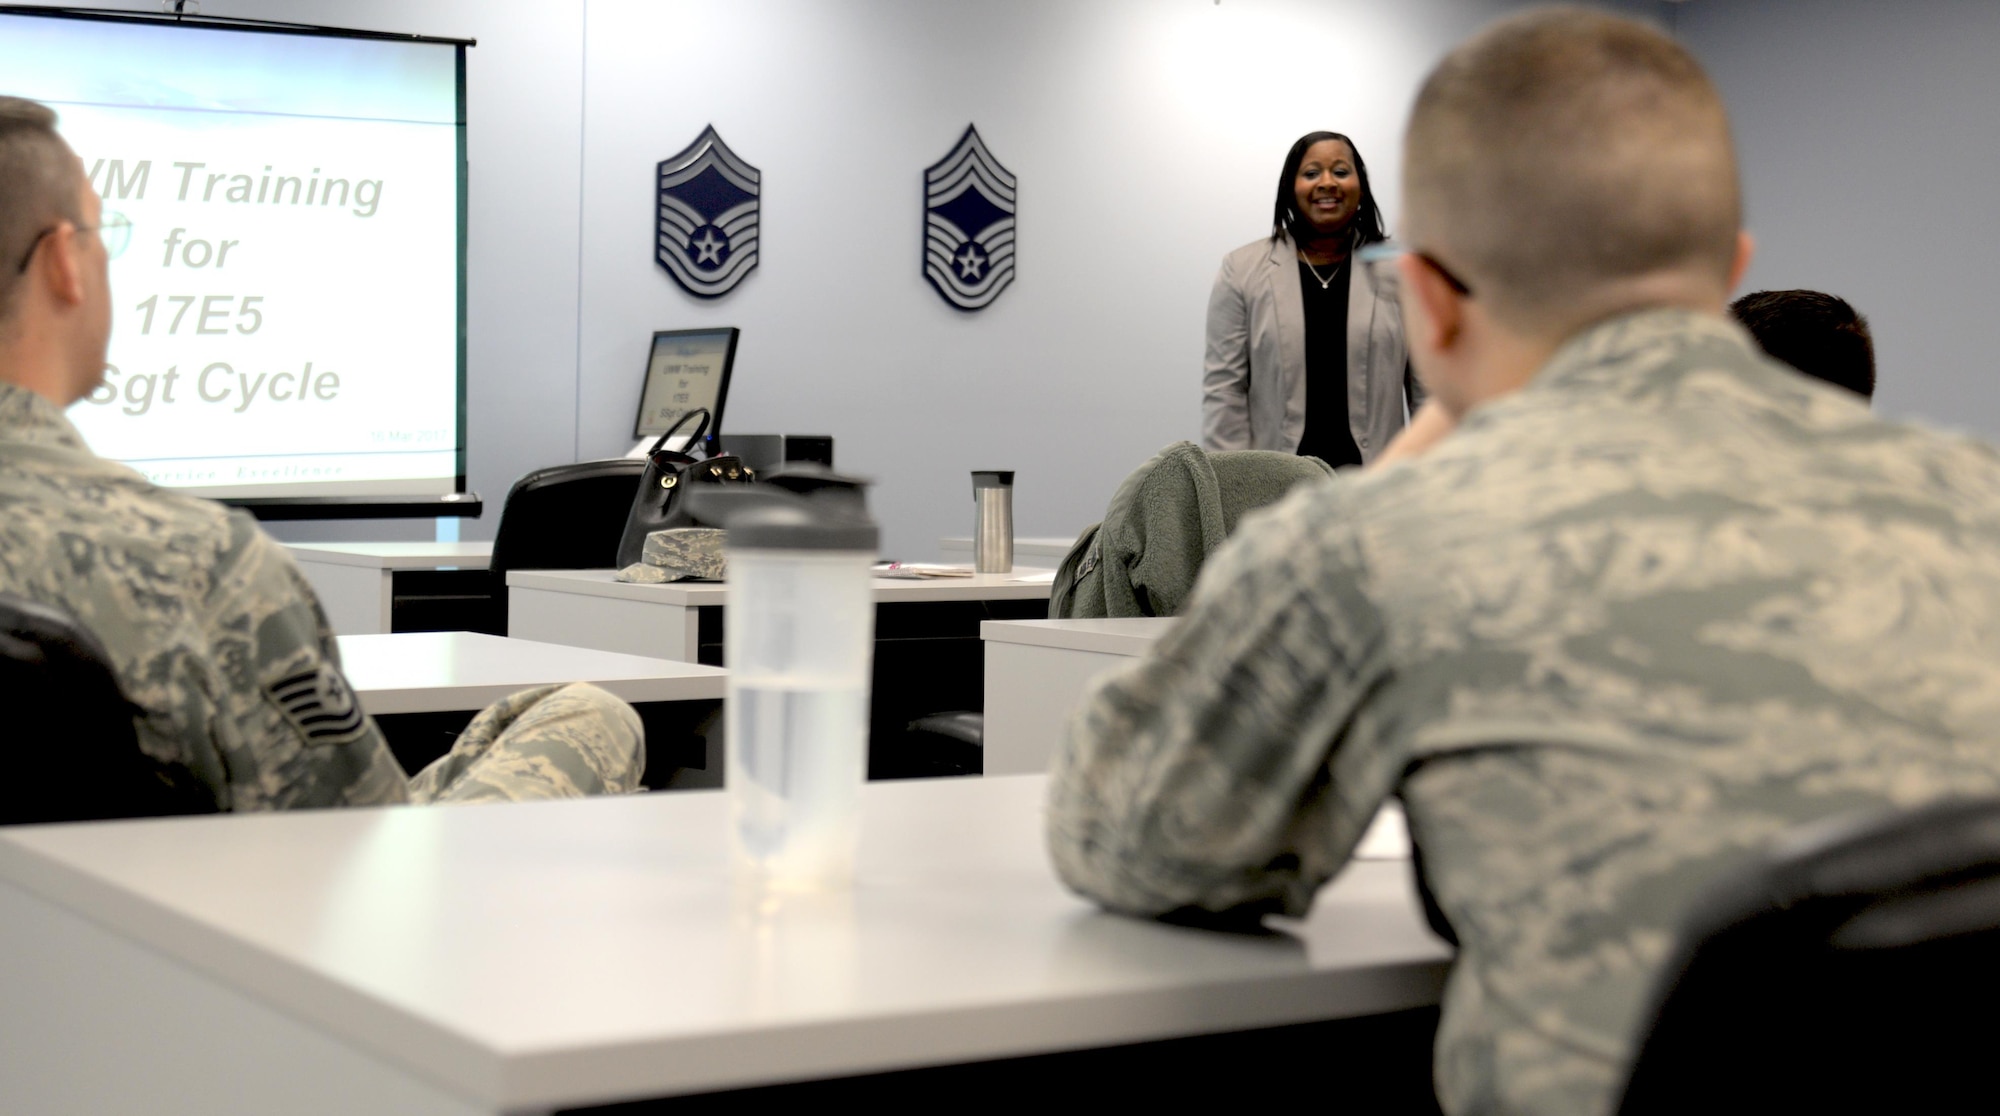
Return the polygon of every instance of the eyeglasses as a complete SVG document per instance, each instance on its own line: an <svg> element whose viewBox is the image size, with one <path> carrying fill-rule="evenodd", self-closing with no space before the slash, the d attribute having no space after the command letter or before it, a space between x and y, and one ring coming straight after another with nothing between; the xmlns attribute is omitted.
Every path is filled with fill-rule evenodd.
<svg viewBox="0 0 2000 1116"><path fill-rule="evenodd" d="M102 214L99 226L76 226L78 232L96 232L106 251L107 259L117 259L130 244L132 233L132 224L129 218L115 210ZM41 243L59 228L59 224L46 228L33 240L16 267L17 273L25 273Z"/></svg>
<svg viewBox="0 0 2000 1116"><path fill-rule="evenodd" d="M1393 270L1395 261L1405 255L1414 257L1436 272L1460 296L1470 297L1472 293L1470 286L1451 270L1429 253L1386 241L1363 247L1356 256L1370 272L1372 278L1379 283Z"/></svg>

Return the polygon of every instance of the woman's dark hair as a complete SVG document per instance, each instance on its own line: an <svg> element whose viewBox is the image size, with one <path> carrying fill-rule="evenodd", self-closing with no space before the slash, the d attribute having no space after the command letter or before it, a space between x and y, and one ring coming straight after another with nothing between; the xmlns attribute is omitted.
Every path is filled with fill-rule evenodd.
<svg viewBox="0 0 2000 1116"><path fill-rule="evenodd" d="M1271 239L1276 241L1289 231L1296 244L1311 238L1311 225L1296 210L1295 182L1306 153L1314 145L1329 139L1344 142L1352 154L1361 189L1360 203L1349 227L1350 245L1357 247L1386 240L1386 233L1364 161L1358 148L1347 135L1329 131L1315 131L1300 137L1292 146L1284 162L1277 190Z"/></svg>

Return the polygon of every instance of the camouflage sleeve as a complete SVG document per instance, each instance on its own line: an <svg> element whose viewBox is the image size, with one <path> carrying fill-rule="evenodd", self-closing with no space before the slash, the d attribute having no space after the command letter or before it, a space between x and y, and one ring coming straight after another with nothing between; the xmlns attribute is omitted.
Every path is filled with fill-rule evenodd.
<svg viewBox="0 0 2000 1116"><path fill-rule="evenodd" d="M1110 908L1138 914L1247 908L1304 914L1317 887L1339 869L1394 782L1372 777L1336 787L1336 749L1362 699L1385 670L1385 642L1379 615L1363 594L1360 552L1343 529L1338 485L1306 485L1275 507L1253 517L1209 560L1179 625L1145 658L1099 683L1073 719L1052 771L1047 819L1051 856L1068 886Z"/></svg>
<svg viewBox="0 0 2000 1116"><path fill-rule="evenodd" d="M268 538L245 514L230 516L231 538L206 601L206 616L217 679L210 730L228 771L230 810L303 808L404 802L408 798L407 780L372 720L364 713L341 672L332 633L311 588L283 548Z"/></svg>

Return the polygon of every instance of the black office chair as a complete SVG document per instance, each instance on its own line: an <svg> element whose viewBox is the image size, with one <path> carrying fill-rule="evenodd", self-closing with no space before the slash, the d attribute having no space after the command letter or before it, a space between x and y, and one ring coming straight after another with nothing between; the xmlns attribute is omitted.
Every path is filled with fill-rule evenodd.
<svg viewBox="0 0 2000 1116"><path fill-rule="evenodd" d="M489 565L483 576L468 577L463 571L436 571L433 576L410 576L431 571L408 571L399 575L394 611L396 631L469 630L505 636L507 607L506 572L513 569L602 569L613 565L621 535L646 464L645 460L620 458L579 462L538 469L523 476L513 484L503 505Z"/></svg>
<svg viewBox="0 0 2000 1116"><path fill-rule="evenodd" d="M535 470L518 479L508 493L497 530L489 569L499 573L514 569L581 569L611 567L646 461L620 458L578 462Z"/></svg>
<svg viewBox="0 0 2000 1116"><path fill-rule="evenodd" d="M1630 1077L1620 1111L1626 1116L1704 1112L1923 1112L1986 1109L1993 1105L1988 1059L2000 1036L2000 800L1953 800L1906 812L1812 827L1714 885L1685 928L1681 958L1656 996L1657 1012Z"/></svg>
<svg viewBox="0 0 2000 1116"><path fill-rule="evenodd" d="M7 593L0 598L0 747L0 825L216 812L217 804L211 791L185 766L160 762L139 749L132 719L138 711L121 691L100 641L63 611Z"/></svg>

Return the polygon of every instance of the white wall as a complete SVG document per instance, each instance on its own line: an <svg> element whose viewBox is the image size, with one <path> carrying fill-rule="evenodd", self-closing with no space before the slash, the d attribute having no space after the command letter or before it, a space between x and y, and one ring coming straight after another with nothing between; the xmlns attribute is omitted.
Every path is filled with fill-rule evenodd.
<svg viewBox="0 0 2000 1116"><path fill-rule="evenodd" d="M2000 5L1952 0L1704 0L1686 5L1679 30L1719 83L1732 111L1746 188L1746 222L1760 246L1744 289L1806 287L1843 295L1871 320L1878 358L1878 411L1971 430L1989 438L2000 434L2000 396L1992 329L2000 287L1995 257L2000 231L1992 189L2000 166Z"/></svg>
<svg viewBox="0 0 2000 1116"><path fill-rule="evenodd" d="M890 555L928 558L939 536L970 532L972 468L1017 469L1016 529L1025 536L1071 532L1097 519L1118 480L1164 443L1197 436L1205 298L1223 253L1266 232L1279 161L1296 135L1324 126L1353 134L1386 198L1397 183L1397 138L1416 83L1437 54L1497 6L1440 0L1391 5L1353 0L1024 0L984 4L897 0L685 0L663 3L592 0L585 26L583 252L578 452L587 457L626 449L646 347L653 329L729 323L744 329L726 422L735 431L834 433L840 467L877 479L872 500ZM710 125L765 176L759 267L732 294L710 303L685 294L651 258L654 167ZM921 277L921 171L948 151L969 121L1021 183L1018 279L988 310L968 315L945 304Z"/></svg>
<svg viewBox="0 0 2000 1116"><path fill-rule="evenodd" d="M1300 131L1331 126L1356 135L1393 219L1398 133L1416 82L1441 51L1513 3L1501 0L1011 0L991 3L892 0L208 0L210 13L477 37L469 56L471 481L494 509L466 533L490 536L506 486L528 468L624 450L647 336L655 329L724 322L745 328L728 425L734 430L834 433L844 467L873 476L888 551L911 558L969 527L968 469L1017 468L1020 533L1059 534L1095 520L1117 479L1164 442L1197 434L1202 309L1219 256L1263 231L1278 158ZM2000 434L2000 398L1987 371L1985 324L1995 297L1984 186L1995 177L2000 7L1949 0L1691 0L1623 0L1611 6L1668 17L1716 76L1734 112L1759 256L1751 286L1814 286L1851 297L1876 326L1884 409ZM712 304L685 295L650 258L652 167L710 123L766 175L762 266L733 294ZM969 316L945 306L919 275L920 176L970 121L1021 180L1020 277L990 310ZM431 530L427 522L280 525L286 537L397 537Z"/></svg>

